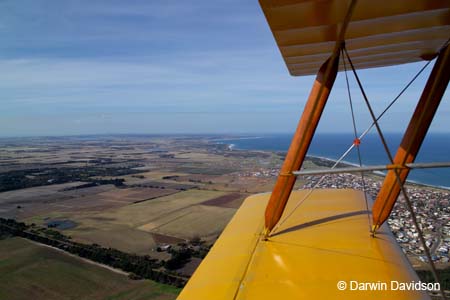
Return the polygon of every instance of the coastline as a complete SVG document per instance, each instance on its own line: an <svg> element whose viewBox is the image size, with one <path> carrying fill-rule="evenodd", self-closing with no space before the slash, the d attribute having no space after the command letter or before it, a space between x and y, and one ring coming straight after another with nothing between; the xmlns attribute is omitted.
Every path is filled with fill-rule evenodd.
<svg viewBox="0 0 450 300"><path fill-rule="evenodd" d="M236 139L227 138L229 139L211 140L217 144L225 146L228 150L233 151L259 151L271 153L283 153L283 155L287 152L285 151L264 150L258 149L260 150L243 149L239 148L237 144L231 143L224 143L224 141L230 140L232 141L246 139L257 139L263 137L248 137L244 138L234 138ZM430 188L443 190L450 191L450 186L435 185L421 182L416 180L407 179L405 184L409 185L426 188ZM331 158L318 155L311 155L307 154L306 159L316 159L324 161L324 166L329 168L337 162L337 160ZM360 165L344 160L338 163L344 167L357 167ZM382 180L386 174L381 171L374 171L369 173L381 179Z"/></svg>
<svg viewBox="0 0 450 300"><path fill-rule="evenodd" d="M406 180L406 184L417 186L432 188L447 190L450 190L450 187L444 186L434 185L428 184L413 180ZM335 162L336 164L337 160L325 157L312 155L308 155L305 157L310 158L314 158L323 160L334 164ZM345 165L349 167L357 167L360 165L345 161L341 161L340 164ZM369 173L378 177L384 178L385 174L381 171L374 171Z"/></svg>

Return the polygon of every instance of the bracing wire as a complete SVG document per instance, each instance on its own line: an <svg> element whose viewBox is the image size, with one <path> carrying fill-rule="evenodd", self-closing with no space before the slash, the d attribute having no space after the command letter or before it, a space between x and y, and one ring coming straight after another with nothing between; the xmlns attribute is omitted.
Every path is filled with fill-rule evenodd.
<svg viewBox="0 0 450 300"><path fill-rule="evenodd" d="M350 65L355 78L368 110L371 117L375 126L380 139L384 148L385 152L387 155L390 163L394 165L394 160L391 152L387 144L386 140L377 120L376 119L375 115L366 93L357 73L355 68L346 48L344 46L344 51ZM378 219L385 208L387 203L385 202L377 217ZM396 177L399 177L399 172L396 168L393 171ZM375 230L371 231L374 235Z"/></svg>
<svg viewBox="0 0 450 300"><path fill-rule="evenodd" d="M416 229L420 240L429 263L435 282L440 283L442 282L439 277L434 263L432 259L430 251L426 244L423 234L422 230L418 224L416 215L409 196L408 195L404 186L401 181L398 175L396 177L397 183L400 187L409 211L411 214L411 218ZM440 291L443 300L446 300L445 292L443 288L441 288Z"/></svg>
<svg viewBox="0 0 450 300"><path fill-rule="evenodd" d="M391 163L393 163L393 159L378 123L381 118L400 97L416 79L426 68L431 62L431 60L426 63L422 68L402 90L399 94L385 109L378 117L375 117L372 109L352 62L344 44L343 51L346 55L365 101L372 118L373 122L361 135L358 139L362 138L375 126ZM431 257L429 249L425 242L422 231L418 224L416 215L409 197L405 188L398 174L398 170L394 170L395 177L398 184L404 197L411 215L412 220L416 228L422 245L430 265L433 276L436 282L441 282L437 274L436 269ZM269 236L274 234L276 231L293 213L311 194L325 178L324 174L313 187L295 206L288 215L277 224ZM333 169L345 158L355 145L354 142L349 148L335 163L332 167ZM449 45L450 37L443 45L438 52L439 52L444 48ZM440 291L443 299L446 300L445 292L441 289Z"/></svg>
<svg viewBox="0 0 450 300"><path fill-rule="evenodd" d="M429 263L434 279L437 283L441 282L438 275L433 261L428 247L427 246L424 238L423 233L418 223L416 214L413 207L403 182L401 180L397 169L393 169L396 181L399 186L407 204L408 209L411 214L411 218L416 229L418 233L419 238L423 247ZM386 143L386 141L373 112L372 108L363 87L352 62L347 50L344 45L343 50L345 53L352 69L354 75L369 111L377 130L386 152L390 161L393 165L393 160L392 155ZM441 289L440 291L443 299L446 300L445 292Z"/></svg>
<svg viewBox="0 0 450 300"><path fill-rule="evenodd" d="M393 164L393 158L388 146L385 138L378 121L371 106L366 93L363 87L355 68L346 48L344 47L343 49L345 53L354 75L357 83L360 89L362 95L370 114L379 136L384 148L387 155L391 164Z"/></svg>
<svg viewBox="0 0 450 300"><path fill-rule="evenodd" d="M429 65L432 61L428 61L413 77L405 86L399 93L386 107L376 119L378 122L389 110L398 100L404 93L414 82L420 75ZM311 195L312 191L318 187L323 181L327 177L324 174L314 185L310 191L297 203L293 209L288 215L278 222L279 223L275 226L270 235L274 235L279 227L283 224L304 201ZM355 146L353 142L348 149L338 158L331 168L331 169L335 169L347 156ZM363 132L359 135L358 139L361 140L366 136L375 125L375 122L372 122L370 126Z"/></svg>
<svg viewBox="0 0 450 300"><path fill-rule="evenodd" d="M347 69L344 55L342 49L342 59L343 63L347 89L349 104L351 113L352 121L354 136L354 141L353 145L355 145L357 150L359 166L362 167L362 158L360 148L360 138L359 140L358 135L355 117L351 92L347 73ZM363 191L365 202L366 207L369 230L371 230L371 221L370 216L369 205L366 190L366 184L364 175L364 171L360 173L363 186Z"/></svg>

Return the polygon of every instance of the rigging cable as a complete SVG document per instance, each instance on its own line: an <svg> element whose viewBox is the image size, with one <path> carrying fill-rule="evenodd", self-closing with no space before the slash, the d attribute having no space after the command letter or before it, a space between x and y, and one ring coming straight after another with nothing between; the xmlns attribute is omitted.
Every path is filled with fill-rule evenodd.
<svg viewBox="0 0 450 300"><path fill-rule="evenodd" d="M398 100L403 94L413 83L428 66L431 62L431 60L424 65L399 93L389 104L376 119L378 122L385 114ZM310 191L298 202L290 213L286 217L279 221L272 231L269 236L274 235L279 227L283 224L304 201L311 195L312 191L318 187L323 181L327 177L324 174L314 185ZM353 144L339 157L330 169L335 169L347 156L355 146L355 143L351 143ZM371 122L373 123L357 138L361 141L370 131L375 125L375 122Z"/></svg>
<svg viewBox="0 0 450 300"><path fill-rule="evenodd" d="M341 49L342 53L342 59L343 63L347 89L348 96L350 109L351 113L353 129L354 137L354 141L353 145L355 145L357 150L359 166L362 167L362 160L360 148L360 139L358 138L357 129L353 105L350 88L349 81L347 73L347 69L343 49ZM364 174L364 172L361 172L361 178L362 182L366 208L369 228L369 232L371 228L370 212L366 190L366 184Z"/></svg>
<svg viewBox="0 0 450 300"><path fill-rule="evenodd" d="M387 155L392 165L393 163L393 158L386 141L381 129L370 104L367 96L360 80L358 75L357 75L356 71L345 46L344 47L344 51L346 55L350 65L361 92L364 100L368 109L374 124L376 128L384 148ZM396 169L395 172L397 173Z"/></svg>
<svg viewBox="0 0 450 300"><path fill-rule="evenodd" d="M438 275L428 247L427 246L424 238L423 233L417 221L417 218L411 202L406 190L399 176L398 169L393 169L397 183L399 186L407 204L407 206L410 212L413 223L416 228L418 235L423 247L429 263L434 279L437 283L441 282ZM368 109L374 122L383 145L391 163L394 164L393 160L392 155L386 143L386 141L373 112L373 111L366 94L349 55L346 48L344 46L344 51L346 55L358 84L359 87L365 101ZM441 288L440 291L443 299L446 300L445 292ZM371 233L374 234L375 230Z"/></svg>

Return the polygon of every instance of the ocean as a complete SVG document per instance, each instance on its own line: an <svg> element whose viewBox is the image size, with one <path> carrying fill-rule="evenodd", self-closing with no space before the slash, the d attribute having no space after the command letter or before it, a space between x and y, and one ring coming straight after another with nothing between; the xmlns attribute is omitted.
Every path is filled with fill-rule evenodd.
<svg viewBox="0 0 450 300"><path fill-rule="evenodd" d="M272 134L270 135L246 136L234 138L219 140L218 143L225 143L236 149L255 150L287 151L293 134ZM351 145L354 139L352 133L328 134L316 134L307 155L322 157L337 160ZM429 133L423 143L418 156L415 162L446 162L450 161L450 134L438 133ZM388 164L389 160L387 155L377 134L369 134L362 139L360 148L362 161L363 165L371 165ZM434 169L416 169L411 171L408 180L413 182L450 189L450 168L436 168ZM390 133L385 135L390 151L394 157L401 140L401 134ZM358 163L357 149L353 149L343 161L354 164Z"/></svg>

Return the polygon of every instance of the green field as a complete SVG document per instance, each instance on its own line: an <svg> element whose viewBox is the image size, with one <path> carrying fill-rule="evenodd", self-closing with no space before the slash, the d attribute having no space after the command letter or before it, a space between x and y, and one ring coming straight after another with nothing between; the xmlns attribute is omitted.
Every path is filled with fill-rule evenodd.
<svg viewBox="0 0 450 300"><path fill-rule="evenodd" d="M19 238L9 238L0 241L0 300L45 300L84 299L95 300L99 299L110 300L117 300L121 299L132 300L144 299L148 300L155 299L162 300L175 299L179 289L146 280L134 281L129 279L126 275L117 273L104 268L84 261L76 257L70 256L62 252L43 246L37 245L27 240Z"/></svg>

